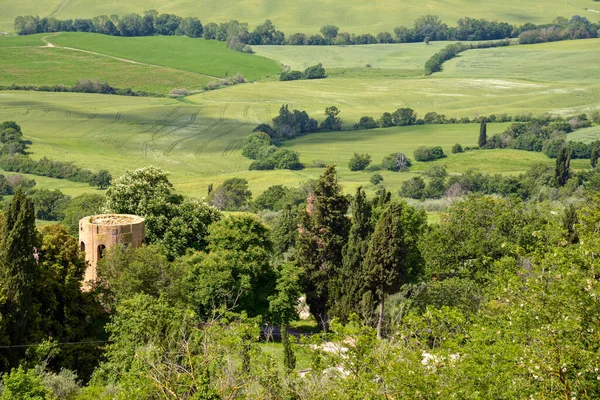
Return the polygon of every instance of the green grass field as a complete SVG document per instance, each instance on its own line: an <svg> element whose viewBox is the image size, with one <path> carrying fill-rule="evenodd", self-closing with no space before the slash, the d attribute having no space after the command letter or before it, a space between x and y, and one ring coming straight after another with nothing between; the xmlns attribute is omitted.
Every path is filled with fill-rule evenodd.
<svg viewBox="0 0 600 400"><path fill-rule="evenodd" d="M210 183L218 184L231 177L248 178L252 191L257 195L273 184L296 186L300 183L317 177L323 170L311 167L301 171L246 171L251 161L241 156L240 149L243 139L257 123L269 120L279 107L268 103L230 102L223 103L206 99L196 104L189 104L166 98L137 98L88 94L21 92L0 92L0 120L14 120L22 125L26 138L33 140L31 151L34 158L46 157L67 161L74 161L78 165L95 170L106 168L116 177L126 170L151 165L157 165L170 172L172 181L182 193L203 198ZM371 174L364 172L349 172L347 162L353 152L369 152L377 163L385 155L395 151L405 151L411 158L413 150L420 145L442 145L447 153L452 144L474 145L478 130L477 124L461 125L438 125L314 134L285 143L286 147L299 151L303 162L311 163L315 158L338 164L342 183L349 194L358 186L365 185L370 193L374 189L368 183ZM449 156L438 162L447 165L450 172L461 172L473 167L492 173L517 173L525 171L536 162L553 162L542 154L521 151L499 150L495 151L478 151ZM69 195L94 190L81 184L60 180L36 177L39 187L59 188ZM404 181L433 163L415 163L411 173L382 172L387 186L394 191ZM490 133L502 130L503 124L490 124ZM573 162L573 167L586 167L587 160Z"/></svg>
<svg viewBox="0 0 600 400"><path fill-rule="evenodd" d="M428 46L423 43L397 44L388 44L348 46L254 46L253 50L259 55L276 60L283 65L287 65L294 69L303 70L307 67L321 62L326 69L371 69L365 66L369 64L373 70L413 71L418 75L423 75L423 66L431 56L452 42L431 42Z"/></svg>
<svg viewBox="0 0 600 400"><path fill-rule="evenodd" d="M594 126L592 127L578 130L568 135L569 140L576 141L584 142L585 143L589 143L595 141L600 140L600 126Z"/></svg>
<svg viewBox="0 0 600 400"><path fill-rule="evenodd" d="M600 59L600 39L587 39L585 40L565 41L559 42L473 50L462 53L458 57L447 62L443 66L443 72L434 75L443 78L489 78L518 79L539 82L568 83L585 83L585 87L591 85L597 85L600 81L600 75L598 71L598 63ZM600 96L596 95L596 102L600 102Z"/></svg>
<svg viewBox="0 0 600 400"><path fill-rule="evenodd" d="M12 32L14 18L19 15L53 16L57 18L90 18L97 15L125 14L131 12L141 13L152 8L163 13L173 13L183 16L197 16L204 22L222 22L234 19L250 23L252 28L269 17L276 26L287 33L299 32L316 32L324 24L334 24L350 32L369 32L374 34L386 30L391 31L397 25L411 25L416 18L425 14L437 14L449 25L454 25L457 19L467 16L520 24L528 22L547 23L557 16L583 15L593 20L598 20L598 14L583 9L587 7L598 10L600 6L590 0L555 0L518 2L514 1L498 2L475 0L380 0L376 2L367 2L359 0L332 0L320 1L310 0L284 1L262 0L184 0L172 1L158 0L102 1L80 0L41 0L15 1L1 0L0 30Z"/></svg>
<svg viewBox="0 0 600 400"><path fill-rule="evenodd" d="M190 38L181 36L168 37L166 36L126 38L95 34L73 33L61 33L47 37L48 41L55 45L86 50L134 61L217 77L231 76L240 71L249 80L255 80L265 76L277 74L282 70L274 61L260 56L233 51L227 48L224 42Z"/></svg>
<svg viewBox="0 0 600 400"><path fill-rule="evenodd" d="M138 90L167 95L174 88L186 88L190 90L196 90L203 89L212 78L200 74L168 68L143 65L129 63L101 56L59 48L41 47L0 47L0 68L2 72L0 76L0 85L8 85L13 84L42 86L59 84L72 87L79 79L97 79L108 82L114 87Z"/></svg>

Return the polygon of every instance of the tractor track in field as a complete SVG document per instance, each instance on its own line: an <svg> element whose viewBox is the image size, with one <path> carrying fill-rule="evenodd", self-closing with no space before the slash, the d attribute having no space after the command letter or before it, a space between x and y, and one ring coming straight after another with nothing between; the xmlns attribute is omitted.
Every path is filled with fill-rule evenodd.
<svg viewBox="0 0 600 400"><path fill-rule="evenodd" d="M141 133L151 133L150 139L144 140L142 143L142 155L144 159L147 159L148 151L149 146L150 148L150 143L155 141L159 133L168 126L171 122L175 120L174 115L179 111L181 107L176 107L170 111L160 120L154 120L151 126Z"/></svg>
<svg viewBox="0 0 600 400"><path fill-rule="evenodd" d="M63 0L60 5L49 14L47 18L52 17L62 10L67 4L70 1L68 0Z"/></svg>
<svg viewBox="0 0 600 400"><path fill-rule="evenodd" d="M168 155L174 150L176 146L185 141L191 139L190 137L183 137L181 138L176 140L172 142L169 146L163 153L163 155L167 156ZM192 125L195 122L198 115L204 107L200 107L197 111L190 116L190 120L183 126L178 129L178 130L185 129Z"/></svg>
<svg viewBox="0 0 600 400"><path fill-rule="evenodd" d="M244 139L239 139L231 142L229 144L225 149L222 154L223 157L226 157L230 155L234 152L240 149L244 141Z"/></svg>
<svg viewBox="0 0 600 400"><path fill-rule="evenodd" d="M226 104L221 110L219 119L215 122L200 132L205 133L215 128L223 122L225 118L225 114L228 108L229 108L229 104ZM205 141L195 153L195 157L200 157L203 152L210 143L226 134L227 133L223 133L217 135L214 137Z"/></svg>
<svg viewBox="0 0 600 400"><path fill-rule="evenodd" d="M251 106L250 105L246 105L243 110L243 118L248 122L250 122L249 115L249 110Z"/></svg>
<svg viewBox="0 0 600 400"><path fill-rule="evenodd" d="M117 112L115 115L114 119L116 120L114 121L118 121L120 120L122 115L121 112Z"/></svg>

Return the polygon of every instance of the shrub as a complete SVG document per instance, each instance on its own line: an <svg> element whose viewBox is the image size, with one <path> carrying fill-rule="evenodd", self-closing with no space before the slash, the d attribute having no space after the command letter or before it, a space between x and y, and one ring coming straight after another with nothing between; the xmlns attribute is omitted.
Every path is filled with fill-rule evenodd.
<svg viewBox="0 0 600 400"><path fill-rule="evenodd" d="M276 169L283 169L298 170L303 169L303 165L299 162L299 155L298 153L288 149L279 149L269 157L269 161L272 162Z"/></svg>
<svg viewBox="0 0 600 400"><path fill-rule="evenodd" d="M371 156L368 154L362 154L354 153L353 157L350 160L348 165L350 170L353 171L362 171L366 168L368 167L371 162Z"/></svg>
<svg viewBox="0 0 600 400"><path fill-rule="evenodd" d="M255 132L248 136L244 141L242 147L242 154L243 156L254 160L259 159L260 154L263 147L271 146L271 141L270 136L263 132Z"/></svg>
<svg viewBox="0 0 600 400"><path fill-rule="evenodd" d="M461 153L463 152L463 148L462 148L461 144L457 143L452 148L451 152L454 154Z"/></svg>
<svg viewBox="0 0 600 400"><path fill-rule="evenodd" d="M361 117L358 123L354 125L355 130L356 129L373 129L378 127L377 122L372 117L368 116L365 116Z"/></svg>
<svg viewBox="0 0 600 400"><path fill-rule="evenodd" d="M325 69L323 67L321 63L318 64L307 68L305 69L304 75L305 79L321 79L326 77Z"/></svg>
<svg viewBox="0 0 600 400"><path fill-rule="evenodd" d="M372 175L372 176L370 179L370 183L374 185L377 185L381 183L385 179L381 176L382 175L377 173L377 174Z"/></svg>
<svg viewBox="0 0 600 400"><path fill-rule="evenodd" d="M275 166L272 160L270 159L265 159L263 160L257 160L251 163L248 168L250 170L274 170Z"/></svg>
<svg viewBox="0 0 600 400"><path fill-rule="evenodd" d="M292 70L294 71L285 71L280 74L279 80L282 81L288 81L299 80L303 79L304 75L301 71Z"/></svg>
<svg viewBox="0 0 600 400"><path fill-rule="evenodd" d="M423 192L426 186L424 180L420 177L414 177L409 180L404 182L403 181L399 194L404 197L415 199L421 199L423 195Z"/></svg>
<svg viewBox="0 0 600 400"><path fill-rule="evenodd" d="M416 160L422 162L431 161L442 158L446 157L441 147L437 146L429 148L424 146L421 146L414 151L414 156Z"/></svg>
<svg viewBox="0 0 600 400"><path fill-rule="evenodd" d="M407 171L411 165L411 161L407 158L405 154L399 152L397 153L393 153L385 157L382 162L382 168L392 171L398 172L401 171Z"/></svg>

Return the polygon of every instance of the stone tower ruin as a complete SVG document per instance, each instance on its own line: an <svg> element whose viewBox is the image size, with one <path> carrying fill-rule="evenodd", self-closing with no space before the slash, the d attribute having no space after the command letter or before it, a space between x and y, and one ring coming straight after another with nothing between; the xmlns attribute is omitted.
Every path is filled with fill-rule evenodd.
<svg viewBox="0 0 600 400"><path fill-rule="evenodd" d="M85 252L85 257L87 265L84 278L84 284L97 279L97 263L103 256L105 250L116 244L120 244L129 245L135 248L139 247L143 243L145 236L145 231L144 218L138 216L125 214L104 214L85 217L79 221L79 242L81 250Z"/></svg>

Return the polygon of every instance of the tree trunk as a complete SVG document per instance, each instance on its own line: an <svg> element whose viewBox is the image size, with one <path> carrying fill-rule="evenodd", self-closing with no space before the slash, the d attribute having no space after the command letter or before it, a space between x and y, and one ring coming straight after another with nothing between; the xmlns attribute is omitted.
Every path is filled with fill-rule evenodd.
<svg viewBox="0 0 600 400"><path fill-rule="evenodd" d="M382 339L382 329L384 314L384 305L385 295L382 289L381 302L380 300L379 310L379 314L377 326L377 339Z"/></svg>

